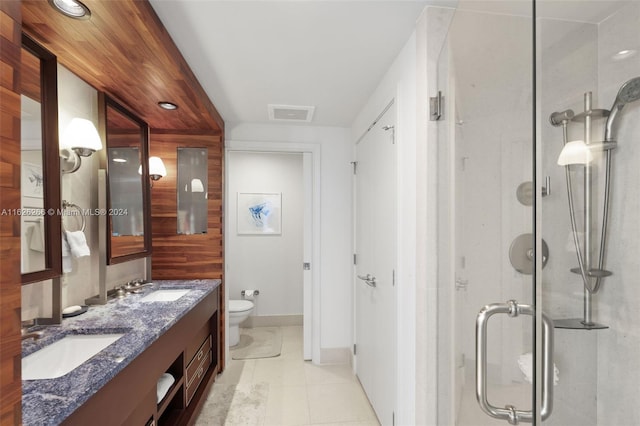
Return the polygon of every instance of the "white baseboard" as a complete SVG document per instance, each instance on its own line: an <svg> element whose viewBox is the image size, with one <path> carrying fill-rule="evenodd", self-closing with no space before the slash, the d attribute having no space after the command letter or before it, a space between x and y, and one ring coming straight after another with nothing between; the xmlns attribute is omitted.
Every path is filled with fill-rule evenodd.
<svg viewBox="0 0 640 426"><path fill-rule="evenodd" d="M269 315L267 316L251 316L240 326L249 328L258 327L266 327L289 326L303 326L303 315Z"/></svg>
<svg viewBox="0 0 640 426"><path fill-rule="evenodd" d="M320 348L320 364L346 364L351 365L352 356L350 348Z"/></svg>

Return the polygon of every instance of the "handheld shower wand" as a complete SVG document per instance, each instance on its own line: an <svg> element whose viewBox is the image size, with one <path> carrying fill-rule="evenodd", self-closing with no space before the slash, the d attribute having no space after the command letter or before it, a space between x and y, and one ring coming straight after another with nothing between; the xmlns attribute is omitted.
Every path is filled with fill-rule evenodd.
<svg viewBox="0 0 640 426"><path fill-rule="evenodd" d="M613 134L613 126L617 119L619 113L623 108L627 104L635 101L640 100L640 77L636 77L624 83L619 90L607 120L605 130L604 141L609 142L614 141Z"/></svg>

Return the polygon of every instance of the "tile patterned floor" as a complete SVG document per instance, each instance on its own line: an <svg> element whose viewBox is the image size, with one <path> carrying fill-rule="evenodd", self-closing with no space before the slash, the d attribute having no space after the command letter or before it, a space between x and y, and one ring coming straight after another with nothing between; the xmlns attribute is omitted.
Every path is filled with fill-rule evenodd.
<svg viewBox="0 0 640 426"><path fill-rule="evenodd" d="M216 380L196 422L197 426L285 426L292 425L375 426L380 425L357 379L348 365L333 365L319 366L302 360L302 327L282 327L283 346L281 357L246 360L233 360L222 375Z"/></svg>

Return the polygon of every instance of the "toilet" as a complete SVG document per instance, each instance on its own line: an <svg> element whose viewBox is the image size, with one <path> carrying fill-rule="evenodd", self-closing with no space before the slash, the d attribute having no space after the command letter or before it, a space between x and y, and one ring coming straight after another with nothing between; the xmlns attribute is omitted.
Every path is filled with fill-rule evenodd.
<svg viewBox="0 0 640 426"><path fill-rule="evenodd" d="M228 339L230 347L235 346L239 343L240 334L239 333L239 325L250 316L254 308L253 302L246 300L229 300L228 312L229 314L229 334Z"/></svg>

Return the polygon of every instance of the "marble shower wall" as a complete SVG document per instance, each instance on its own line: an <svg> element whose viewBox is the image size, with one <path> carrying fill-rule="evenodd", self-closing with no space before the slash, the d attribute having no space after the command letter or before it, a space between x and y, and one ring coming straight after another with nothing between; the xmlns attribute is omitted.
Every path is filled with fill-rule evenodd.
<svg viewBox="0 0 640 426"><path fill-rule="evenodd" d="M598 333L597 368L597 395L598 425L640 425L640 409L637 392L640 381L640 291L640 263L638 259L640 251L640 228L639 223L640 201L640 166L640 100L625 106L619 117L617 129L618 147L614 153L607 267L614 274L605 283L597 296L598 320L611 328ZM602 108L611 108L618 91L623 83L640 75L640 2L634 1L626 4L598 25L598 94ZM639 53L624 59L615 59L614 54L624 50L634 50Z"/></svg>
<svg viewBox="0 0 640 426"><path fill-rule="evenodd" d="M637 259L640 248L640 229L638 222L640 195L636 184L640 179L640 148L637 143L640 135L640 102L625 106L618 121L617 132L618 145L613 155L612 188L606 269L613 272L594 299L594 321L610 326L607 330L593 331L556 329L555 361L560 371L560 382L555 390L554 412L545 425L619 425L640 424L640 409L637 404L637 389L640 378L640 313L636 307L640 301L640 289L637 284L639 269ZM540 86L540 132L544 156L544 174L551 176L554 192L543 200L543 236L551 250L550 260L543 272L544 300L545 311L555 318L581 318L583 311L583 291L580 277L568 271L577 264L571 233L565 185L564 169L555 164L562 145L562 130L548 124L547 118L552 112L572 108L576 113L583 112L584 92L592 91L593 108L610 109L621 85L631 78L640 76L640 56L636 54L624 59L616 59L613 55L623 50L640 50L640 2L623 3L615 13L598 23L585 23L556 20L539 20L540 50L538 67L541 71ZM582 229L582 172L572 169L578 227ZM596 223L600 223L601 218L603 167L599 161L595 167L597 194ZM583 139L583 126L579 123L570 123L569 140ZM593 141L602 140L604 119L594 120Z"/></svg>

